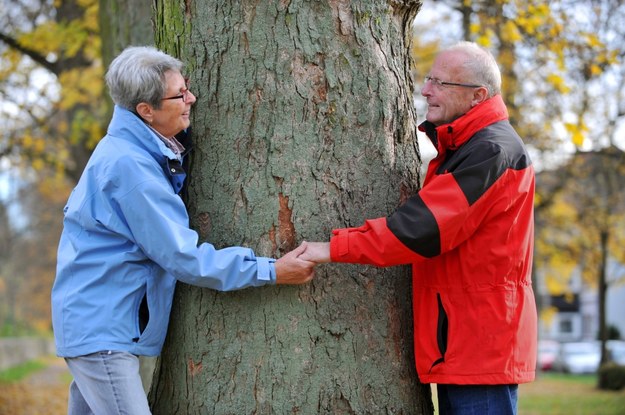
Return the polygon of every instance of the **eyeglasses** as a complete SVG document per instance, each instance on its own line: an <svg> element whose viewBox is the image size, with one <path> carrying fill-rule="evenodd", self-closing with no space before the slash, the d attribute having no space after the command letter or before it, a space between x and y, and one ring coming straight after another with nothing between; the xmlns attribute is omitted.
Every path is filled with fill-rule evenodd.
<svg viewBox="0 0 625 415"><path fill-rule="evenodd" d="M181 94L176 96L168 97L160 99L162 100L167 100L182 99L184 103L186 103L191 93L189 89L189 78L184 78L185 85L185 89L181 91Z"/></svg>
<svg viewBox="0 0 625 415"><path fill-rule="evenodd" d="M424 84L427 84L429 82L434 86L438 88L440 88L446 86L454 86L472 88L479 88L484 86L482 85L472 84L458 83L442 81L439 79L430 76L426 76L424 79Z"/></svg>

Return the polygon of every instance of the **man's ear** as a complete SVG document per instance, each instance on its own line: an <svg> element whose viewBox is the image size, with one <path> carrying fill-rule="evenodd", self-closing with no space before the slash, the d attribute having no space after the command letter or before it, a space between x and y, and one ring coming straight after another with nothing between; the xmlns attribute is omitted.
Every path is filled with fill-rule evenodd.
<svg viewBox="0 0 625 415"><path fill-rule="evenodd" d="M473 98L471 104L472 108L473 107L484 101L488 99L488 89L485 87L478 87L480 88L475 88L473 92Z"/></svg>
<svg viewBox="0 0 625 415"><path fill-rule="evenodd" d="M151 124L153 120L154 116L154 110L152 106L144 102L140 102L136 107L136 111L139 116L146 122L149 124Z"/></svg>

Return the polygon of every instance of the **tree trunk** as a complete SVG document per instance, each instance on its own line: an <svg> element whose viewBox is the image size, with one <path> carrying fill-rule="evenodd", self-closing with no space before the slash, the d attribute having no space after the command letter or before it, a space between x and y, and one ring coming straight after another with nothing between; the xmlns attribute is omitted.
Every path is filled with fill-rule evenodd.
<svg viewBox="0 0 625 415"><path fill-rule="evenodd" d="M204 239L220 247L239 245L252 247L260 255L278 257L305 240L328 240L332 227L359 226L366 218L383 216L393 211L403 198L417 190L420 161L416 137L416 118L413 108L409 48L412 21L422 2L416 1L249 2L196 0L175 5L156 0L156 45L185 61L197 99L193 114L195 150L192 155L187 199L192 225ZM319 265L313 283L299 287L269 287L224 293L178 284L168 335L149 397L155 414L193 413L202 414L432 413L429 387L418 383L412 351L411 284L408 267L382 269L351 265Z"/></svg>
<svg viewBox="0 0 625 415"><path fill-rule="evenodd" d="M601 364L607 363L609 359L606 343L608 339L606 316L607 278L607 274L609 251L609 230L603 229L599 231L600 243L600 261L598 273L598 286L599 330L599 335L601 355L600 360Z"/></svg>
<svg viewBox="0 0 625 415"><path fill-rule="evenodd" d="M152 9L151 2L143 0L136 0L132 1L122 0L99 0L99 17L100 29L102 40L102 57L106 69L110 63L122 50L128 46L154 45L154 33L152 21Z"/></svg>
<svg viewBox="0 0 625 415"><path fill-rule="evenodd" d="M154 45L154 26L152 20L153 11L151 3L145 0L99 0L99 21L102 44L101 50L102 54L103 66L107 68L113 59L124 49L129 46L137 46ZM107 105L107 119L112 118L113 104L108 94L104 94Z"/></svg>

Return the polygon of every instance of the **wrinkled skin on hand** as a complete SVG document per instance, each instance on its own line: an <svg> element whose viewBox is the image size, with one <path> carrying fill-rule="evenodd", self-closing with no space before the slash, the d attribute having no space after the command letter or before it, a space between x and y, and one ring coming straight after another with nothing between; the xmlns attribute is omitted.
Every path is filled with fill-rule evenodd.
<svg viewBox="0 0 625 415"><path fill-rule="evenodd" d="M311 261L317 263L326 263L331 262L330 249L330 242L306 242L306 250L300 256L300 258L307 261Z"/></svg>
<svg viewBox="0 0 625 415"><path fill-rule="evenodd" d="M276 284L296 285L308 283L314 276L314 268L317 264L315 262L302 258L301 255L307 248L307 242L303 242L302 244L279 259L275 262L276 278Z"/></svg>

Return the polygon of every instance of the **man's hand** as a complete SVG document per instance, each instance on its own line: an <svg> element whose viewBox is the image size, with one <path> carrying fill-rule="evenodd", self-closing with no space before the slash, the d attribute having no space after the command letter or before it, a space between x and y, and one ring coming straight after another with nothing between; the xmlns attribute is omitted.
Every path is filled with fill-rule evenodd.
<svg viewBox="0 0 625 415"><path fill-rule="evenodd" d="M275 262L276 278L276 284L290 284L294 285L299 284L303 284L311 281L314 275L314 266L317 264L308 260L302 259L301 254L307 249L307 242L303 242L301 245L292 251L286 254Z"/></svg>
<svg viewBox="0 0 625 415"><path fill-rule="evenodd" d="M327 263L331 262L330 247L330 242L306 242L306 249L303 254L300 255L300 259L307 261L311 261L317 263Z"/></svg>

